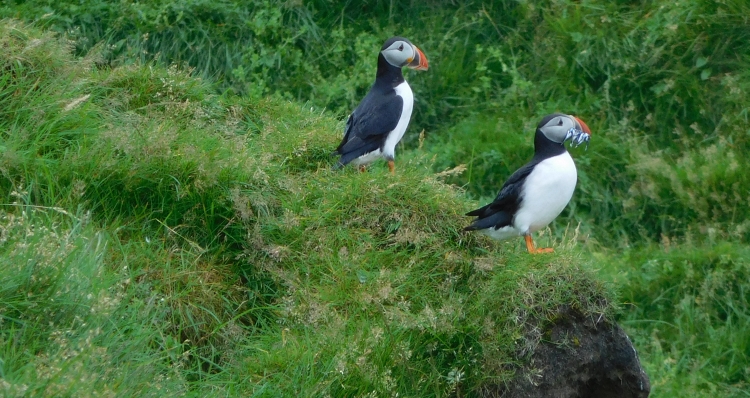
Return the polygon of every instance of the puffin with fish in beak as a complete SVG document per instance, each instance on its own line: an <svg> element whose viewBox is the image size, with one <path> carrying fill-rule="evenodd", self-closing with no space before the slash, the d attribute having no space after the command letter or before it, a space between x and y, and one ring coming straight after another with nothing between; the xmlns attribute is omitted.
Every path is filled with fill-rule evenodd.
<svg viewBox="0 0 750 398"><path fill-rule="evenodd" d="M478 217L464 231L479 231L495 239L502 240L523 235L529 253L551 253L553 248L536 248L531 235L551 223L567 205L572 197L577 181L577 172L574 161L566 149L564 143L569 140L574 147L586 143L587 149L591 134L589 127L580 119L574 116L560 113L555 113L543 117L536 129L534 140L535 153L531 160L512 174L504 184L494 201L465 215Z"/></svg>

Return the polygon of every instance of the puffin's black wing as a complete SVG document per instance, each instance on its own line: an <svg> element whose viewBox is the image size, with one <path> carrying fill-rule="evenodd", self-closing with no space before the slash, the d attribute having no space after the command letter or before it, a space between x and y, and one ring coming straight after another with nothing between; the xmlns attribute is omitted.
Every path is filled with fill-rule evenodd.
<svg viewBox="0 0 750 398"><path fill-rule="evenodd" d="M389 93L380 95L369 93L362 102L348 118L343 139L336 151L341 155L338 166L342 166L363 155L373 151L381 147L386 137L397 125L403 109L403 99L391 89Z"/></svg>
<svg viewBox="0 0 750 398"><path fill-rule="evenodd" d="M521 203L521 192L523 188L523 182L539 161L532 161L514 172L504 184L494 201L480 208L467 213L466 216L476 216L477 218L472 224L464 228L465 231L484 229L491 227L501 228L508 225L512 222L513 216L518 209Z"/></svg>

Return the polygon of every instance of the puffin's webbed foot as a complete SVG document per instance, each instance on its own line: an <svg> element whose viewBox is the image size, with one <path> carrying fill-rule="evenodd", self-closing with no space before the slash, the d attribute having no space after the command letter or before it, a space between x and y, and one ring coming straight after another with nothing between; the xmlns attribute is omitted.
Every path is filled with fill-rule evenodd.
<svg viewBox="0 0 750 398"><path fill-rule="evenodd" d="M529 235L524 235L525 243L526 241L527 251L532 254L550 253L554 252L554 248L535 248L535 246L532 237Z"/></svg>

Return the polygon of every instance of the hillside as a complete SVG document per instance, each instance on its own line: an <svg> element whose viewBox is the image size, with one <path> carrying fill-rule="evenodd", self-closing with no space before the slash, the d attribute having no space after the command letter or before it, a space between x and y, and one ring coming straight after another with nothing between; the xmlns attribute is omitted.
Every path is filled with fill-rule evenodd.
<svg viewBox="0 0 750 398"><path fill-rule="evenodd" d="M364 395L440 396L472 393L508 382L565 309L586 318L610 319L614 309L609 291L593 274L594 265L576 252L574 232L560 243L555 255L529 256L520 249L521 241L500 245L459 231L468 221L461 213L477 204L430 172L430 160L418 151L399 158L399 173L393 177L381 166L362 174L350 169L332 173L330 153L340 135L342 123L319 110L279 100L251 100L213 95L210 85L183 72L151 65L99 69L94 55L74 60L63 38L5 20L0 34L3 51L0 102L2 109L2 241L0 263L2 390L9 396L36 395L112 396L209 395L275 396Z"/></svg>
<svg viewBox="0 0 750 398"><path fill-rule="evenodd" d="M32 0L0 3L0 16L24 20L0 20L0 360L0 395L125 395L360 396L364 395L437 396L489 394L523 382L545 386L554 373L535 366L546 352L579 353L603 330L622 337L615 322L630 336L651 382L651 397L748 397L750 377L750 180L745 175L750 147L750 3L743 1L613 1L605 0L365 2L305 2ZM529 258L520 242L495 243L459 230L469 221L461 213L489 200L509 173L531 157L531 131L542 115L556 111L579 114L593 130L591 148L572 150L580 176L572 203L539 239L558 248L555 255ZM378 164L367 173L329 171L345 117L371 84L375 49L393 33L409 37L431 59L428 73L406 73L416 97L414 118L397 153L398 174L392 177Z"/></svg>

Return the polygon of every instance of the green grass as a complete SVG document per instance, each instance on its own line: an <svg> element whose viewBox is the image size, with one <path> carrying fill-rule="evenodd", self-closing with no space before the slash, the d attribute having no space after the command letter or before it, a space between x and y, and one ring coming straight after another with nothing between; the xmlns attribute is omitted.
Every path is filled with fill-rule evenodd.
<svg viewBox="0 0 750 398"><path fill-rule="evenodd" d="M750 297L747 283L750 271L750 253L745 245L717 242L710 245L668 244L660 248L646 248L618 257L610 256L612 277L614 282L621 287L623 304L622 322L632 333L633 341L639 349L648 351L653 358L646 364L646 371L650 375L653 388L666 396L679 395L685 391L703 392L706 396L747 396L750 353L750 345L747 337L750 333ZM723 390L722 383L729 384L728 390Z"/></svg>
<svg viewBox="0 0 750 398"><path fill-rule="evenodd" d="M376 0L359 4L322 1L241 4L232 1L126 2L32 1L1 4L0 15L22 18L61 37L3 20L0 84L0 202L4 214L0 250L7 258L60 259L58 271L45 268L50 281L72 281L63 301L50 302L62 289L21 287L20 260L1 262L0 277L14 287L3 290L1 314L38 316L35 321L1 323L3 393L68 391L69 395L122 394L362 395L395 390L404 395L460 395L509 377L513 370L502 365L524 359L506 349L524 328L501 319L526 307L536 316L525 320L544 319L560 302L579 302L582 311L603 312L600 296L633 338L653 385L653 396L747 396L748 328L746 246L748 239L748 112L750 101L747 1L587 1L402 3ZM531 132L541 116L554 110L577 114L594 132L590 150L572 149L579 171L579 184L571 204L540 240L559 248L545 265L522 256L522 242L494 243L457 232L467 223L461 213L491 199L507 176L531 156ZM345 117L371 84L376 48L393 33L410 37L431 59L428 73L407 73L417 101L411 127L398 154L396 178L377 165L366 174L328 171ZM535 302L503 301L495 313L478 307L510 287L528 290ZM120 299L105 317L95 317L85 299L101 294ZM66 368L58 363L88 342L113 355L86 354ZM558 282L569 287L542 301L535 290ZM58 327L38 322L45 309L69 323ZM70 239L70 248L53 250L41 237ZM74 380L99 374L104 383L81 386ZM81 324L97 325L103 332L89 332Z"/></svg>

